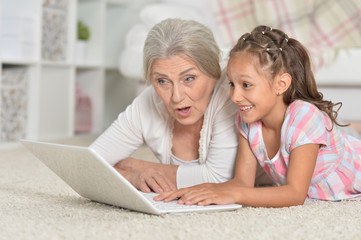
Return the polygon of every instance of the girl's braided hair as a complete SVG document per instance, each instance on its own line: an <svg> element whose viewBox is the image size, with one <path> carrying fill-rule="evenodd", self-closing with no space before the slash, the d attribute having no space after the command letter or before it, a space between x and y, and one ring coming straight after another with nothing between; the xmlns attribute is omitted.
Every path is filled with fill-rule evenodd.
<svg viewBox="0 0 361 240"><path fill-rule="evenodd" d="M312 71L310 58L306 49L300 42L295 39L289 37L282 31L278 29L273 29L269 27L261 25L253 29L252 33L246 33L241 36L236 44L230 52L230 58L236 55L240 52L246 52L257 58L260 65L260 69L268 78L273 79L278 75L286 72L290 74L292 78L291 84L287 91L283 93L283 101L288 105L297 99L309 102L315 105L329 116L333 124L341 126L347 126L336 122L338 112L342 105L341 102L334 103L323 99L323 94L318 91L314 76Z"/></svg>

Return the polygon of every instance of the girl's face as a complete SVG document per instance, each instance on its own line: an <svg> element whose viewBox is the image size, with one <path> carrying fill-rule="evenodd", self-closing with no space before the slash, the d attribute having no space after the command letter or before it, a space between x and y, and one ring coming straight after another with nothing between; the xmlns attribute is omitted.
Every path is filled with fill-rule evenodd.
<svg viewBox="0 0 361 240"><path fill-rule="evenodd" d="M267 117L272 116L274 110L280 99L277 95L277 87L272 80L268 79L265 74L260 74L262 70L253 56L245 52L240 52L229 60L227 69L227 73L230 84L230 96L233 102L239 106L240 110L240 116L244 122L249 123L261 120L265 120ZM257 67L259 71L255 71Z"/></svg>
<svg viewBox="0 0 361 240"><path fill-rule="evenodd" d="M156 59L152 65L152 69L151 82L156 92L166 105L169 112L180 124L187 125L200 124L202 121L217 80L207 75L200 70L194 61L183 55L177 55L168 59Z"/></svg>

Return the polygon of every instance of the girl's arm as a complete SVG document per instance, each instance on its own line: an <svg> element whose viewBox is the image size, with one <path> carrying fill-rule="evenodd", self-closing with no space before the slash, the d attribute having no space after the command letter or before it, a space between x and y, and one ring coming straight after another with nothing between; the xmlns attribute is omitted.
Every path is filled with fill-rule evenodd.
<svg viewBox="0 0 361 240"><path fill-rule="evenodd" d="M274 207L284 207L298 205L302 205L306 199L316 162L319 148L319 144L307 144L296 148L292 151L287 174L286 185L277 187L253 188L239 188L238 203L245 205L251 206Z"/></svg>
<svg viewBox="0 0 361 240"><path fill-rule="evenodd" d="M240 134L239 135L239 144L237 156L236 164L234 172L234 182L238 185L244 187L254 187L256 175L257 165L257 160L253 153L249 144L248 140Z"/></svg>
<svg viewBox="0 0 361 240"><path fill-rule="evenodd" d="M257 165L257 161L255 157L250 149L248 142L245 138L239 135L239 143L237 157L236 165L234 171L235 171L234 178L227 182L219 184L213 183L207 183L194 186L195 187L184 188L177 191L172 191L163 193L154 199L158 201L164 200L166 202L179 198L181 203L183 199L187 199L187 194L194 191L203 190L210 188L216 188L220 191L225 191L229 190L230 198L233 199L238 193L232 189L239 186L248 187L254 187ZM237 200L224 199L224 201L218 202L216 203L221 204L226 204L226 202L233 201L232 203Z"/></svg>
<svg viewBox="0 0 361 240"><path fill-rule="evenodd" d="M228 182L223 184L198 186L194 189L183 189L175 196L180 198L179 203L204 205L215 204L228 204L237 203L248 206L265 207L285 207L303 204L306 199L316 162L319 148L319 144L307 144L296 148L292 151L287 176L286 185L277 187L254 188L250 183L248 179L240 175L244 174L250 176L247 172L247 165L240 159L237 160L237 166L235 178ZM252 166L249 170L254 170ZM165 198L166 201L170 199Z"/></svg>

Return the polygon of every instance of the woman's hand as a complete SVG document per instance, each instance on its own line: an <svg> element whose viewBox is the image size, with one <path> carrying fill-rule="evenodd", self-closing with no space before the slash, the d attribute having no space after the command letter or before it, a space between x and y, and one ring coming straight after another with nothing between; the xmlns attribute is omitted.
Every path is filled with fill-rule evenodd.
<svg viewBox="0 0 361 240"><path fill-rule="evenodd" d="M139 190L144 192L148 192L153 191L157 193L161 193L167 191L172 191L176 190L176 180L177 166L154 163L146 161L130 158L119 161L114 167L120 173L134 186Z"/></svg>
<svg viewBox="0 0 361 240"><path fill-rule="evenodd" d="M183 204L190 205L196 204L202 206L213 204L217 204L221 205L237 203L237 197L239 193L232 183L226 183L220 184L208 183L202 184L187 188L184 188L179 190L161 193L160 195L155 197L154 200L168 202L177 199L179 204Z"/></svg>

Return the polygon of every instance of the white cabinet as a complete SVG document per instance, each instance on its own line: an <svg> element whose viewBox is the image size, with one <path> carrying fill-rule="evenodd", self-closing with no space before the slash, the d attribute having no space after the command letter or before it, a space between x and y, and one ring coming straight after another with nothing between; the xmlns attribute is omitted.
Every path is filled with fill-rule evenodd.
<svg viewBox="0 0 361 240"><path fill-rule="evenodd" d="M80 87L83 94L89 97L91 101L91 119L92 125L91 132L95 134L100 133L131 100L135 95L135 90L130 80L124 79L118 71L118 58L124 44L124 36L130 23L130 0L0 0L0 21L1 37L0 57L1 64L0 73L0 143L16 142L19 138L48 139L70 137L75 134L75 123L76 86ZM90 38L84 52L84 56L81 61L79 54L79 46L77 40L77 27L79 19L90 28ZM106 105L105 101L114 102L115 100L119 103ZM120 95L126 96L119 102ZM110 91L113 95L108 95L105 91Z"/></svg>

